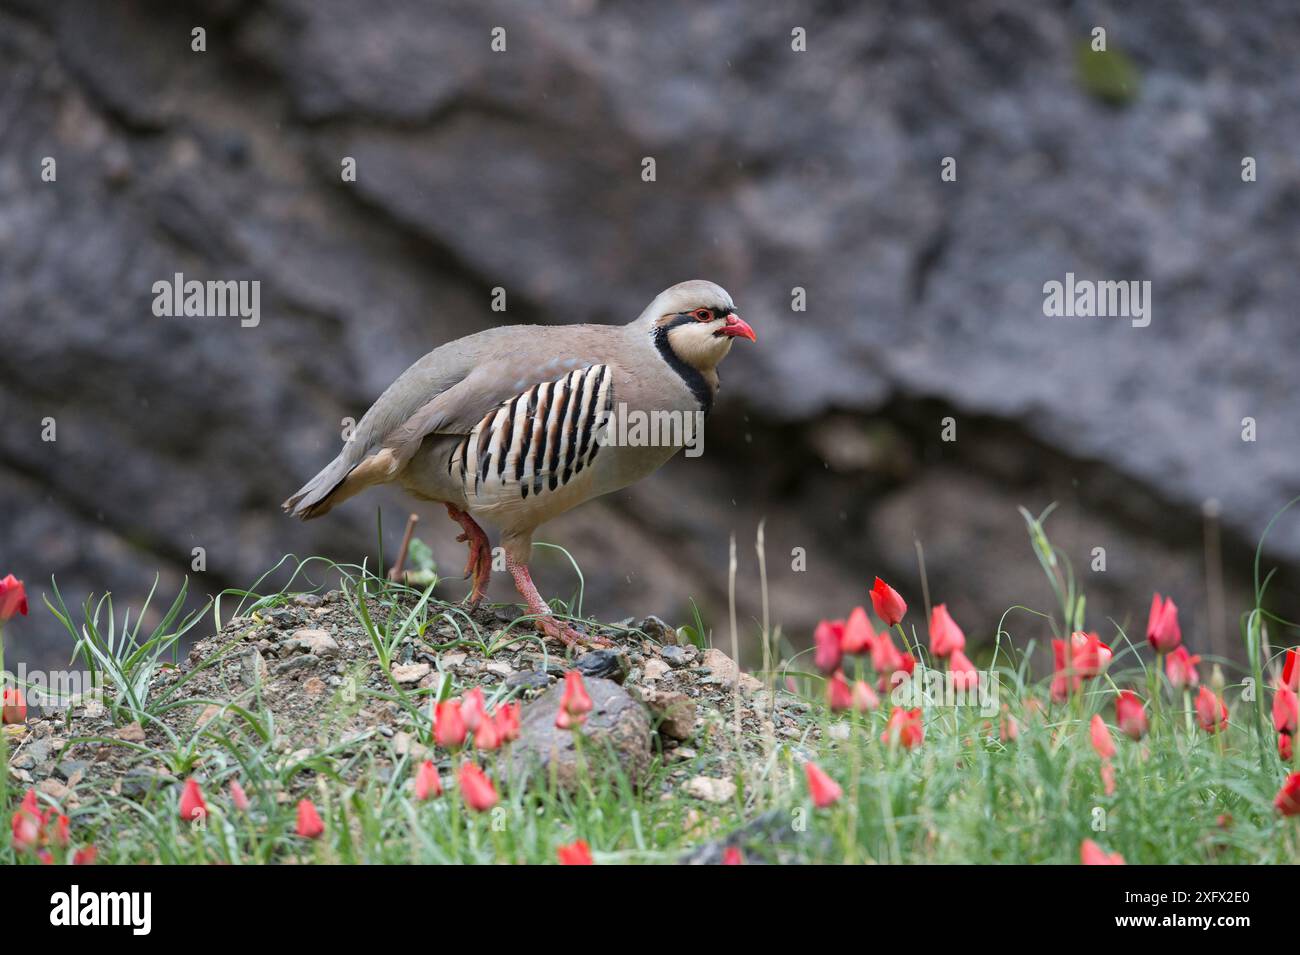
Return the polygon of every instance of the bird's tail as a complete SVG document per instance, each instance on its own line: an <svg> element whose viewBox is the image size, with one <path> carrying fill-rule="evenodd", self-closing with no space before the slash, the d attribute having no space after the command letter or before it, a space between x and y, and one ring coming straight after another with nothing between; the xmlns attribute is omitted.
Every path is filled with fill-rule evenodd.
<svg viewBox="0 0 1300 955"><path fill-rule="evenodd" d="M325 514L351 494L337 494L354 466L341 453L299 490L281 505L284 511L303 520L309 520Z"/></svg>

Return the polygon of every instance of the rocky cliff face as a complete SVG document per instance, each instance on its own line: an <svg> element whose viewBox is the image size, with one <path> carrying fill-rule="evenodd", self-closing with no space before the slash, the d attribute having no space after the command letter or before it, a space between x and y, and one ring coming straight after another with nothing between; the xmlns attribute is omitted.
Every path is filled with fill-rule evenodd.
<svg viewBox="0 0 1300 955"><path fill-rule="evenodd" d="M1054 524L1084 575L1094 622L1140 618L1152 588L1172 591L1188 609L1190 632L1221 652L1248 582L1247 549L1298 486L1296 397L1300 103L1290 68L1300 50L1300 13L1284 1L1203 8L1176 3L1052 5L1010 2L845 4L427 3L326 0L196 3L0 0L0 499L0 565L39 585L53 573L70 596L96 589L139 598L157 569L174 585L204 547L200 591L247 584L285 551L354 560L375 552L374 505L383 503L392 540L409 505L382 493L304 527L281 516L276 504L335 453L344 417L357 416L400 370L439 342L500 322L628 321L664 285L707 276L730 288L761 342L732 356L703 455L547 527L586 569L587 608L618 616L683 611L690 595L723 620L728 534L740 539L742 619L758 614L752 531L766 516L774 617L799 641L814 618L861 602L872 572L889 576L917 598L914 540L924 542L931 587L973 633L989 635L1008 604L1048 604L1014 507L1063 503ZM261 281L261 322L155 317L152 284L174 276ZM1042 285L1070 273L1090 279L1151 281L1151 323L1044 316ZM1204 501L1217 500L1227 600L1207 602L1201 526ZM27 658L49 660L53 621L43 610L13 634ZM445 567L461 566L452 526L427 508L422 532ZM1271 553L1290 568L1300 562L1300 519L1279 524ZM1080 45L1097 24L1128 60L1080 60ZM552 559L540 575L555 592L574 587L566 564ZM1108 549L1105 575L1085 569L1096 546ZM957 158L957 181L940 181L942 157ZM807 30L807 53L791 51L792 28ZM505 315L490 310L494 287L508 292ZM192 28L206 28L206 53L191 51ZM1241 181L1245 156L1257 160L1257 182ZM791 571L792 549L806 550L807 572ZM344 156L356 160L356 182L340 180ZM793 288L806 289L807 311L791 310ZM57 160L57 180L42 182L43 158ZM1243 418L1255 419L1258 441L1242 441ZM496 26L505 27L506 52L489 48ZM1016 636L1044 636L1043 626L1025 620ZM940 439L949 416L958 440Z"/></svg>

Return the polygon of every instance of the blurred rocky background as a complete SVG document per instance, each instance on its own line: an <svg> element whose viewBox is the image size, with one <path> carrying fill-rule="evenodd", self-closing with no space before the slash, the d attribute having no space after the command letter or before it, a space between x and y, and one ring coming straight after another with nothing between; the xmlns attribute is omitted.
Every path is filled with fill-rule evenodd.
<svg viewBox="0 0 1300 955"><path fill-rule="evenodd" d="M1300 8L1285 0L1232 4L900 0L872 3L425 2L421 0L0 0L0 567L29 581L33 615L8 629L9 662L59 663L70 644L40 600L53 574L70 602L104 590L137 605L157 572L169 591L187 574L201 594L249 584L286 552L358 562L376 551L376 506L382 505L391 561L409 503L374 493L306 526L282 517L277 504L336 453L345 416L358 417L395 375L436 344L499 322L627 322L665 285L706 276L729 288L760 340L731 356L703 455L548 525L543 538L569 547L586 572L586 608L610 619L654 613L684 624L693 597L714 627L725 627L728 537L738 538L740 619L748 642L761 609L753 534L765 518L772 618L800 645L819 616L845 614L879 573L921 606L916 541L923 543L930 589L976 640L988 641L1008 606L1053 607L1016 509L1061 504L1047 526L1074 562L1089 596L1089 623L1112 635L1111 617L1141 637L1152 589L1175 596L1193 649L1230 654L1251 589L1251 552L1270 517L1298 492L1300 300ZM1066 275L1153 282L1152 323L1044 317L1042 285ZM153 316L151 284L179 272L188 278L261 280L261 323ZM1285 610L1300 561L1300 514L1274 528L1265 566L1282 566L1276 596ZM464 551L441 512L423 506L420 534L458 577ZM543 591L567 596L577 584L564 559L539 551ZM1043 620L1013 613L1006 625L1020 644L1049 633ZM1088 51L1092 27L1107 29L1107 54ZM942 157L957 158L957 182L940 181ZM192 548L206 549L207 572L190 573ZM356 158L357 181L341 182L342 157ZM490 310L496 286L507 289L508 313ZM642 157L656 158L657 181L641 181ZM43 157L57 159L57 181L41 181ZM1258 182L1242 182L1245 156L1257 160ZM191 51L192 28L206 29L206 52ZM1106 548L1106 572L1090 570L1094 547ZM496 26L506 28L506 52L489 49ZM1256 419L1259 440L1242 441L1244 417ZM806 289L807 311L791 310L793 288ZM41 441L44 418L56 419L57 441ZM792 51L794 28L806 30L807 52ZM805 550L807 571L791 570L793 549Z"/></svg>

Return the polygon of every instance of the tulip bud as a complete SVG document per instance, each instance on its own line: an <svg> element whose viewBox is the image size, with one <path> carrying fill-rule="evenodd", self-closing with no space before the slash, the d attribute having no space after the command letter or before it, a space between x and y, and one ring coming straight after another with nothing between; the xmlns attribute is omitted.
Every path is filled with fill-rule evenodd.
<svg viewBox="0 0 1300 955"><path fill-rule="evenodd" d="M839 801L842 795L842 788L816 764L810 761L804 764L807 786L814 805L818 808L825 808Z"/></svg>
<svg viewBox="0 0 1300 955"><path fill-rule="evenodd" d="M906 604L898 592L888 585L881 578L876 577L870 594L873 607L878 617L889 627L897 625L904 618L907 608Z"/></svg>
<svg viewBox="0 0 1300 955"><path fill-rule="evenodd" d="M297 813L296 834L307 839L318 839L324 832L324 824L312 802L307 799L301 799L297 805Z"/></svg>

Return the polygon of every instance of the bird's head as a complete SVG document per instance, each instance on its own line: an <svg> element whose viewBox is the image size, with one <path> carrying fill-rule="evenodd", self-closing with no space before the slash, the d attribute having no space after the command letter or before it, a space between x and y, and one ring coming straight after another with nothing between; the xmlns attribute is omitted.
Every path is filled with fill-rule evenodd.
<svg viewBox="0 0 1300 955"><path fill-rule="evenodd" d="M665 341L678 358L700 371L712 371L725 356L736 338L744 338L754 342L756 338L754 331L737 313L731 297L723 288L709 281L693 280L678 284L660 293L643 314L643 318L651 327L651 333Z"/></svg>

